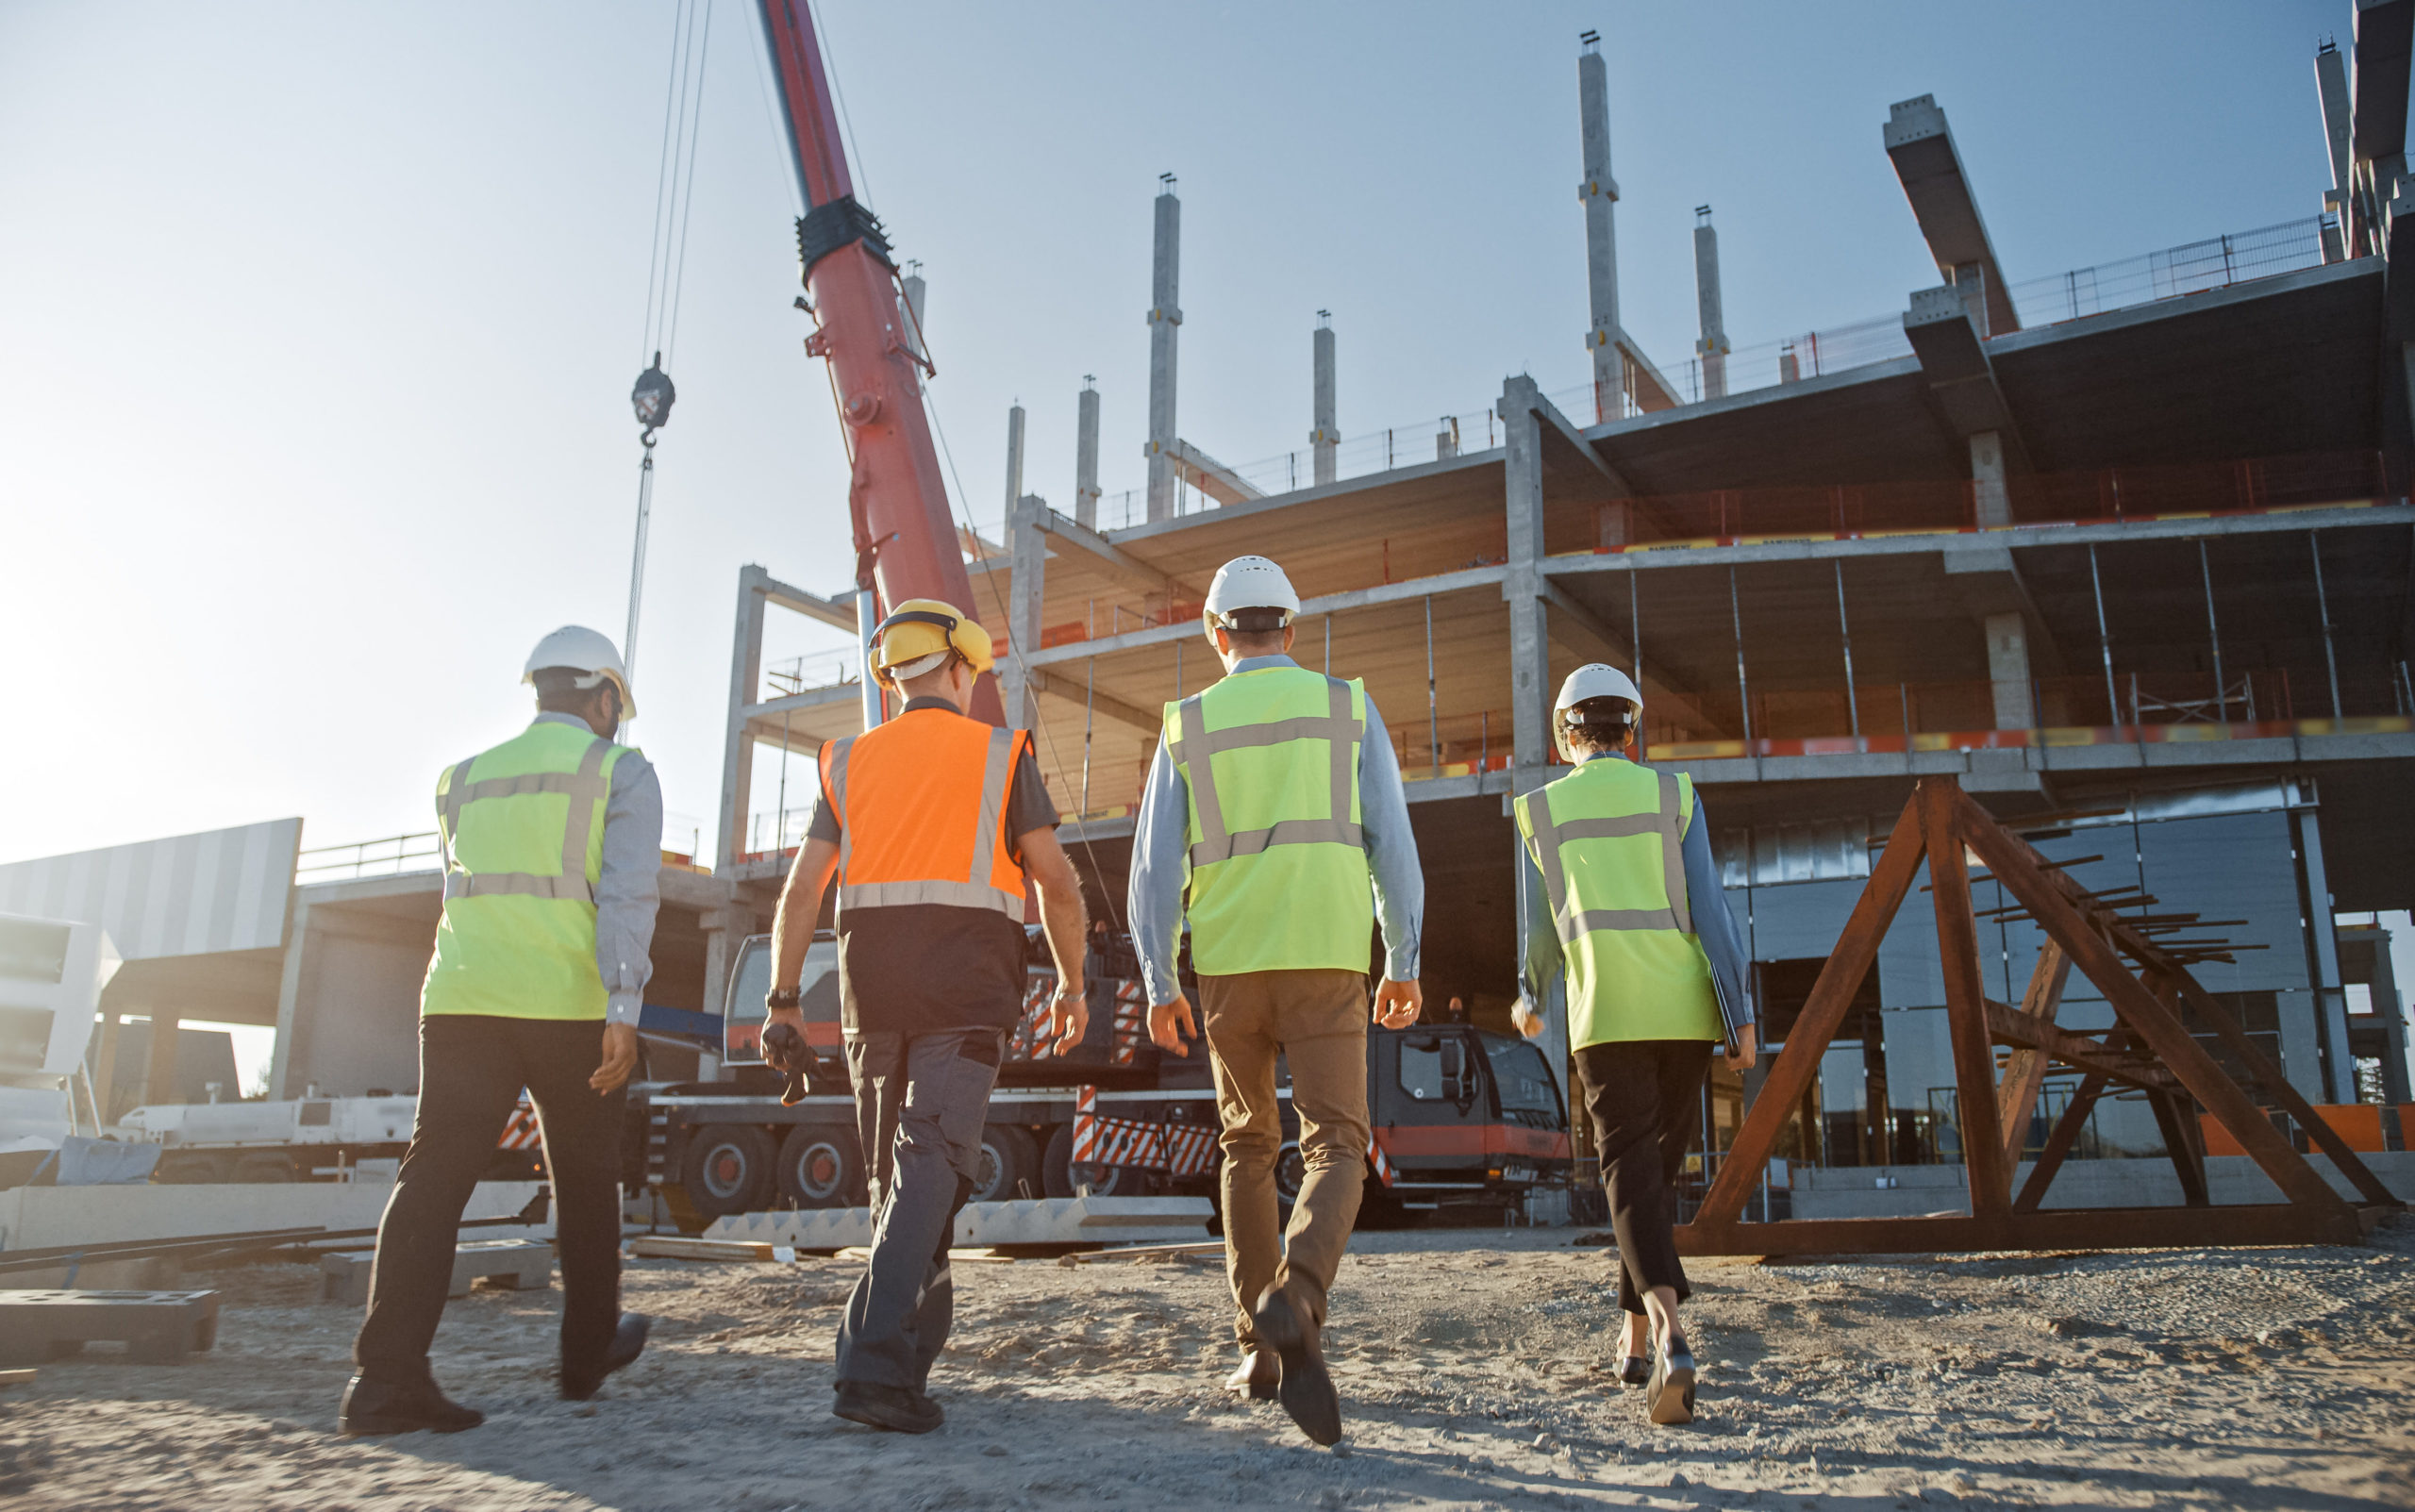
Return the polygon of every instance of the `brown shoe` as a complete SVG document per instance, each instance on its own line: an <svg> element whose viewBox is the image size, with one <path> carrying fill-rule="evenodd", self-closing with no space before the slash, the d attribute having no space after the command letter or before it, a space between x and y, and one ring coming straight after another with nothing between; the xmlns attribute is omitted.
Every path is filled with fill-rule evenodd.
<svg viewBox="0 0 2415 1512"><path fill-rule="evenodd" d="M1308 1308L1282 1284L1269 1286L1258 1299L1253 1317L1254 1332L1262 1342L1274 1347L1282 1369L1277 1396L1288 1413L1312 1441L1329 1448L1342 1437L1339 1399L1322 1356L1319 1327Z"/></svg>
<svg viewBox="0 0 2415 1512"><path fill-rule="evenodd" d="M1280 1377L1280 1365L1277 1356L1270 1351L1249 1349L1244 1351L1241 1364L1224 1384L1226 1389L1253 1400L1264 1401L1275 1399Z"/></svg>

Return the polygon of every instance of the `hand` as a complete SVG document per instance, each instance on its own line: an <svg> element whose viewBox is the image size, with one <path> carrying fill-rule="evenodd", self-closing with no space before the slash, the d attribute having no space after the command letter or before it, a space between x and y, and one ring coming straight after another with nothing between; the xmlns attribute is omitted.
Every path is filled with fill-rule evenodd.
<svg viewBox="0 0 2415 1512"><path fill-rule="evenodd" d="M800 1007L770 1010L760 1037L760 1049L765 1063L771 1070L783 1074L802 1074L811 1069L814 1057L804 1032L804 1022Z"/></svg>
<svg viewBox="0 0 2415 1512"><path fill-rule="evenodd" d="M1545 1019L1525 1000L1522 998L1513 1005L1512 1012L1513 1024L1524 1037L1530 1039L1541 1036L1545 1026Z"/></svg>
<svg viewBox="0 0 2415 1512"><path fill-rule="evenodd" d="M601 1095L608 1095L623 1087L636 1068L639 1053L639 1037L636 1025L631 1023L607 1023L603 1030L601 1064L589 1079L589 1085Z"/></svg>
<svg viewBox="0 0 2415 1512"><path fill-rule="evenodd" d="M1052 1038L1051 1048L1057 1055L1067 1055L1079 1044L1086 1031L1088 1017L1085 987L1080 981L1066 983L1060 981L1048 1009L1048 1032Z"/></svg>
<svg viewBox="0 0 2415 1512"><path fill-rule="evenodd" d="M1178 994L1171 1002L1151 1006L1148 1013L1149 1030L1152 1041L1162 1050L1176 1055L1188 1057L1185 1037L1197 1037L1191 1006L1185 996Z"/></svg>
<svg viewBox="0 0 2415 1512"><path fill-rule="evenodd" d="M1724 1063L1729 1071L1740 1072L1751 1070L1756 1064L1757 1053L1756 1026L1747 1025L1740 1034L1735 1044L1726 1050L1724 1056Z"/></svg>
<svg viewBox="0 0 2415 1512"><path fill-rule="evenodd" d="M1417 978L1400 981L1386 978L1379 986L1370 1009L1374 1022L1387 1028L1404 1028L1416 1022L1422 1010L1422 991Z"/></svg>

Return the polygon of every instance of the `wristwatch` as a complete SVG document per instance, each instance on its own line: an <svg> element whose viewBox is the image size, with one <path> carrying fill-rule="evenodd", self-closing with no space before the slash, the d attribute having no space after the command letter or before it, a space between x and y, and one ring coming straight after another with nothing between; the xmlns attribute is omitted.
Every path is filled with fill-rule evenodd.
<svg viewBox="0 0 2415 1512"><path fill-rule="evenodd" d="M768 992L765 1000L767 1010L795 1009L801 1005L801 987L792 987L783 989L777 989Z"/></svg>

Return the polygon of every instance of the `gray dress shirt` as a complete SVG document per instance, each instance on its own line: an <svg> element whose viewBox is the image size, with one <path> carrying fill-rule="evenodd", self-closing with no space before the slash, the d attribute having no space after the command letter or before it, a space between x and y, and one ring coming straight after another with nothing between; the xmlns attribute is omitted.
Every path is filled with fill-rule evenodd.
<svg viewBox="0 0 2415 1512"><path fill-rule="evenodd" d="M658 908L663 806L657 773L641 754L631 747L614 762L606 809L600 876L595 888L597 965L608 997L606 1022L635 1024L639 1022L643 991L652 974L650 949ZM533 723L558 723L592 733L585 720L560 712L541 712ZM452 862L448 841L442 840L447 870Z"/></svg>

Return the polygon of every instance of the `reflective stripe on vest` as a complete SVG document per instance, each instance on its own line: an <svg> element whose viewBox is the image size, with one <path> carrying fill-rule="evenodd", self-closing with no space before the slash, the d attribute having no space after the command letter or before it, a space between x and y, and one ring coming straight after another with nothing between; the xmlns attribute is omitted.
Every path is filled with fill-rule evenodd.
<svg viewBox="0 0 2415 1512"><path fill-rule="evenodd" d="M993 910L1021 922L1025 906L1020 869L1007 856L1003 865L1018 885L1010 889L997 885L1006 805L1023 732L993 726L987 731L970 854L962 857L916 857L909 869L942 874L854 880L858 823L852 821L848 806L849 775L864 736L850 737L825 744L822 760L825 794L841 827L839 908L933 905ZM896 759L885 751L890 736L874 747L874 759ZM907 715L882 729L904 729Z"/></svg>
<svg viewBox="0 0 2415 1512"><path fill-rule="evenodd" d="M1352 714L1350 684L1328 677L1329 713L1324 716L1305 716L1208 732L1205 727L1204 692L1180 701L1177 721L1180 737L1169 753L1173 762L1186 770L1202 836L1188 848L1191 866L1198 868L1286 844L1340 843L1363 848L1363 827L1349 819L1361 724ZM1210 756L1219 752L1282 744L1307 739L1330 741L1331 816L1325 820L1283 820L1271 826L1235 834L1225 828Z"/></svg>
<svg viewBox="0 0 2415 1512"><path fill-rule="evenodd" d="M471 802L542 793L562 793L569 798L559 874L503 872L472 872L458 866L447 869L442 892L445 898L514 895L593 902L593 883L587 875L587 848L596 802L608 798L608 784L603 773L603 764L613 743L598 736L585 753L575 773L535 773L475 782L469 776L476 756L457 765L441 800L441 821L448 855L457 847L460 812Z"/></svg>
<svg viewBox="0 0 2415 1512"><path fill-rule="evenodd" d="M1552 818L1547 788L1531 792L1525 801L1555 927L1562 942L1574 942L1579 936L1595 931L1674 930L1682 934L1693 934L1684 873L1682 851L1682 792L1675 773L1657 772L1659 804L1657 813L1557 821ZM1664 887L1672 906L1654 909L1575 909L1568 893L1561 845L1581 839L1621 838L1654 834L1659 836Z"/></svg>

